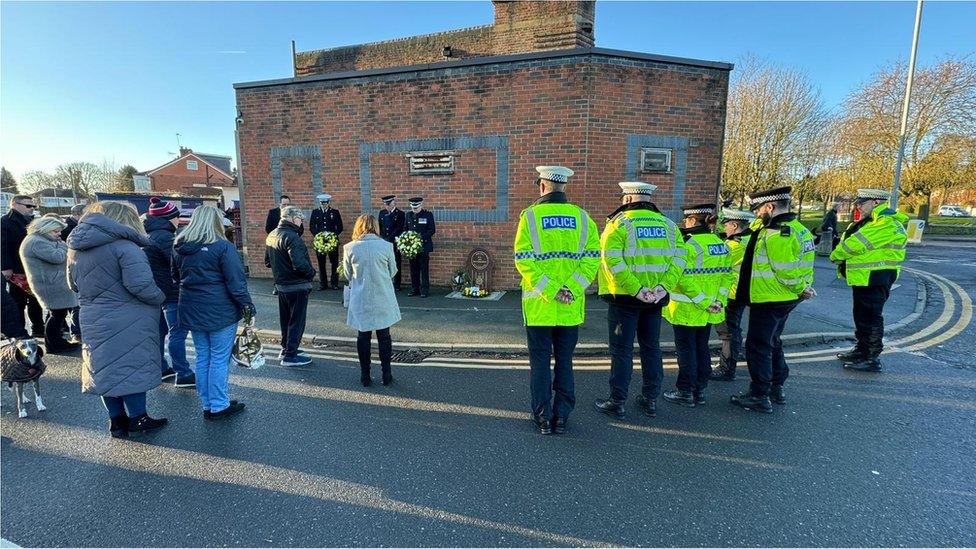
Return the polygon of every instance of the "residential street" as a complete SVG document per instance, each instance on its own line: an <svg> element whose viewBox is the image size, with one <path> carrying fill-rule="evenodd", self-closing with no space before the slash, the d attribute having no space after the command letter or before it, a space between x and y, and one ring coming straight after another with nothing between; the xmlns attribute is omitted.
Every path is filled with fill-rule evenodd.
<svg viewBox="0 0 976 549"><path fill-rule="evenodd" d="M560 546L572 545L707 546L976 546L976 425L976 326L970 321L976 289L976 247L955 243L909 248L908 266L927 289L925 310L909 325L889 335L884 374L859 374L843 371L826 345L788 348L792 374L787 386L788 403L767 417L730 406L728 396L748 383L745 369L735 383L711 383L707 406L687 410L660 400L657 419L640 417L629 402L628 418L617 422L595 412L591 402L607 392L607 371L601 366L577 371L577 405L566 436L539 436L527 420L528 372L516 363L505 369L473 361L437 367L422 364L394 367L394 386L360 387L356 363L336 348L307 369L284 369L273 360L260 371L233 370L231 396L248 403L246 412L226 422L203 422L195 391L161 387L150 393L150 413L168 416L172 424L158 433L125 442L108 438L104 411L95 397L79 394L78 359L49 356L43 388L48 410L17 420L10 392L2 391L3 539L21 546ZM848 323L847 311L837 311L837 324ZM671 364L664 387L673 385L675 373Z"/></svg>

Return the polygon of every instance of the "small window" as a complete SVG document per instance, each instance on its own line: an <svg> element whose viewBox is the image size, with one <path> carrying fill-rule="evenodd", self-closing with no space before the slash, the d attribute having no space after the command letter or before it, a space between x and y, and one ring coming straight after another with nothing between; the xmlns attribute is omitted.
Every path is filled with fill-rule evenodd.
<svg viewBox="0 0 976 549"><path fill-rule="evenodd" d="M672 170L672 150L660 148L641 148L641 171L646 173L650 172L659 173L670 173Z"/></svg>
<svg viewBox="0 0 976 549"><path fill-rule="evenodd" d="M186 167L188 170L192 170L194 171L198 170L198 162L194 160L187 160L186 163Z"/></svg>
<svg viewBox="0 0 976 549"><path fill-rule="evenodd" d="M433 152L411 153L406 155L409 162L409 173L412 175L437 174L450 174L454 173L454 156L453 152L447 151Z"/></svg>

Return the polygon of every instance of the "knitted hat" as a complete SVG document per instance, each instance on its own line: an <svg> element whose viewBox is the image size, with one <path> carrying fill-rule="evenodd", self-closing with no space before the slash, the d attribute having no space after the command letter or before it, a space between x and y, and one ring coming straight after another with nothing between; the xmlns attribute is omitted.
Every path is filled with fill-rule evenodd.
<svg viewBox="0 0 976 549"><path fill-rule="evenodd" d="M173 219L179 216L180 212L176 205L170 202L164 200L158 197L150 197L150 206L147 214L150 216L160 217L169 220Z"/></svg>

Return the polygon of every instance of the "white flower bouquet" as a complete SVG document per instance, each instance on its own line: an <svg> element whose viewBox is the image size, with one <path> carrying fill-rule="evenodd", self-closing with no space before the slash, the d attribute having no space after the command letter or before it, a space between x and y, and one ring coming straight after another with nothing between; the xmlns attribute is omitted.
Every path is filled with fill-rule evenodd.
<svg viewBox="0 0 976 549"><path fill-rule="evenodd" d="M402 256L408 259L414 258L423 251L423 242L421 236L416 231L406 231L395 239L397 249L399 250Z"/></svg>
<svg viewBox="0 0 976 549"><path fill-rule="evenodd" d="M328 254L335 250L338 246L338 237L334 232L324 231L315 235L313 242L313 246L316 251L321 254Z"/></svg>

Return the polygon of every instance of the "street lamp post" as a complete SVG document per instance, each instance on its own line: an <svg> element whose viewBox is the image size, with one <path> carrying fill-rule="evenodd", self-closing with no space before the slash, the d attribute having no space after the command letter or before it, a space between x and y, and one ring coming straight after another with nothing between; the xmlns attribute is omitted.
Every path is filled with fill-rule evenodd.
<svg viewBox="0 0 976 549"><path fill-rule="evenodd" d="M910 101L915 65L922 11L923 4L923 0L918 0L917 4L913 36L908 73L904 98L899 139L899 148L896 163L892 193L891 204L892 208L897 208L900 188L900 181L906 143L907 124L909 112Z"/></svg>

